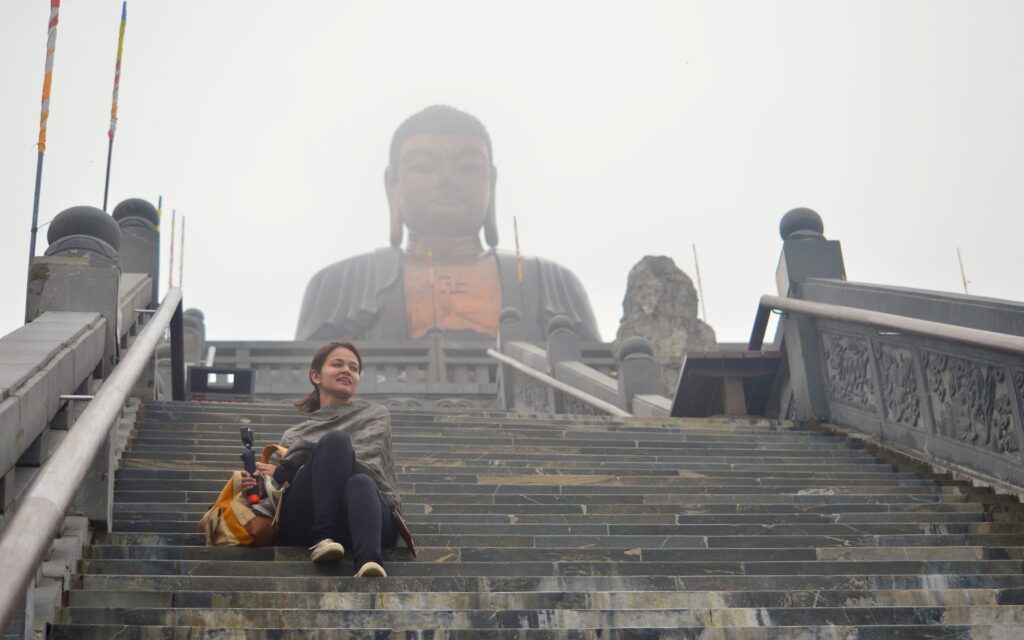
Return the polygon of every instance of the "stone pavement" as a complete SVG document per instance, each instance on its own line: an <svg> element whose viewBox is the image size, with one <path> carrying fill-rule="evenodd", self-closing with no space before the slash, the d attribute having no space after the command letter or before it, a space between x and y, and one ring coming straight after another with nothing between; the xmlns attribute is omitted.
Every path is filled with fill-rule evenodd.
<svg viewBox="0 0 1024 640"><path fill-rule="evenodd" d="M386 552L387 579L353 579L350 564L312 565L302 548L206 548L195 524L239 460L238 425L251 424L260 446L273 441L300 417L283 406L149 403L116 479L115 532L105 534L86 551L52 638L191 639L277 638L532 639L590 638L635 639L1018 639L1024 636L1024 511L1016 500L880 457L839 435L751 420L613 419L481 412L393 411L394 437L406 514L421 554L414 560L403 547Z"/></svg>

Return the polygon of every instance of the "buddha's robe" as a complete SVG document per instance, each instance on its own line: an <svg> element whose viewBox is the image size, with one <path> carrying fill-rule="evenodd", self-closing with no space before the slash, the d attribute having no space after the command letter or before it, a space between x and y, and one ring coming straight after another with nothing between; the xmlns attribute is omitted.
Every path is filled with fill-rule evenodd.
<svg viewBox="0 0 1024 640"><path fill-rule="evenodd" d="M398 248L387 247L346 259L324 268L313 277L307 287L301 308L296 336L296 340L404 340L409 339L409 321L406 308L402 253ZM573 320L577 334L584 340L600 340L599 334L586 292L574 274L558 264L541 258L523 258L524 283L521 291L517 282L515 254L499 251L490 253L497 258L501 285L501 308L515 307L523 314L527 340L544 341L548 321L556 315L565 315ZM468 330L446 331L446 335L468 338L488 336Z"/></svg>

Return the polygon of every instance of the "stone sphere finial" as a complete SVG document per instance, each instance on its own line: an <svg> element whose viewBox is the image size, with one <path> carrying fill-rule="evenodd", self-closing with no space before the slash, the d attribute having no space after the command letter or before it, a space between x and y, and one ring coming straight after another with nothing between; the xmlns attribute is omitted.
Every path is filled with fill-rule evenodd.
<svg viewBox="0 0 1024 640"><path fill-rule="evenodd" d="M802 237L823 237L823 222L819 214L808 208L801 207L790 210L781 219L779 228L780 234L783 240Z"/></svg>
<svg viewBox="0 0 1024 640"><path fill-rule="evenodd" d="M73 250L90 251L117 261L122 239L121 231L114 219L99 209L91 206L76 206L64 210L55 217L47 229L47 239L50 245L46 251L46 256Z"/></svg>
<svg viewBox="0 0 1024 640"><path fill-rule="evenodd" d="M654 356L653 344L646 338L639 336L633 336L623 341L619 349L619 359L624 360L632 356Z"/></svg>
<svg viewBox="0 0 1024 640"><path fill-rule="evenodd" d="M517 308L511 307L506 307L500 311L499 324L510 322L522 322L523 318L522 314Z"/></svg>
<svg viewBox="0 0 1024 640"><path fill-rule="evenodd" d="M159 226L160 221L156 207L147 200L140 198L131 198L123 201L116 206L111 215L115 221L120 222L128 218L137 218L145 220L151 223L154 228Z"/></svg>
<svg viewBox="0 0 1024 640"><path fill-rule="evenodd" d="M565 315L560 314L552 317L547 324L547 334L550 335L559 330L567 330L575 333L575 325L572 319Z"/></svg>

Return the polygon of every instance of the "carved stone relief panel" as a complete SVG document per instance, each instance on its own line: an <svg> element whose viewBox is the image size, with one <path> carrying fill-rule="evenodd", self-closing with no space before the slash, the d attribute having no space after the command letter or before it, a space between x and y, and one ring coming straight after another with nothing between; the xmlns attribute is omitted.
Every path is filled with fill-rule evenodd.
<svg viewBox="0 0 1024 640"><path fill-rule="evenodd" d="M1013 374L1014 384L1019 401L1019 406L1023 416L1024 414L1024 371L1015 371Z"/></svg>
<svg viewBox="0 0 1024 640"><path fill-rule="evenodd" d="M867 341L863 338L822 331L823 356L829 393L834 400L871 412L878 411L875 401L876 387L871 369L870 356Z"/></svg>
<svg viewBox="0 0 1024 640"><path fill-rule="evenodd" d="M1000 454L1019 452L1017 429L1012 408L1012 392L1004 368L944 354L923 351L921 356L924 367L928 394L938 430L947 437Z"/></svg>
<svg viewBox="0 0 1024 640"><path fill-rule="evenodd" d="M435 408L444 409L489 409L496 408L497 404L496 399L448 397L429 398L419 397L396 396L382 400L382 404L390 408L399 409Z"/></svg>
<svg viewBox="0 0 1024 640"><path fill-rule="evenodd" d="M549 387L531 377L517 371L512 371L511 377L515 406L521 408L526 408L540 412L550 412L549 401Z"/></svg>
<svg viewBox="0 0 1024 640"><path fill-rule="evenodd" d="M608 414L574 397L567 394L561 393L562 399L562 405L566 414L585 415L606 416Z"/></svg>
<svg viewBox="0 0 1024 640"><path fill-rule="evenodd" d="M880 373L880 396L886 419L890 421L921 429L921 410L913 353L910 348L892 344L875 342L873 346Z"/></svg>

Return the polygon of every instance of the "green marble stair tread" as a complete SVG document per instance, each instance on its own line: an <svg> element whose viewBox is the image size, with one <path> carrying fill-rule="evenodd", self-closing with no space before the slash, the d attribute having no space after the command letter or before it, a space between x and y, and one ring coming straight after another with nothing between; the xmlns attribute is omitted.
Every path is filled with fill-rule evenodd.
<svg viewBox="0 0 1024 640"><path fill-rule="evenodd" d="M965 546L956 545L943 547L830 547L694 548L674 549L633 547L535 548L485 547L417 547L418 555L414 560L403 547L384 550L385 562L522 562L535 561L554 562L579 561L624 562L691 562L700 560L726 562L829 560L838 561L931 560L1024 560L1024 546L1002 547L991 545ZM171 560L304 561L308 559L308 550L302 547L226 548L187 546L94 546L86 551L86 560L123 560L130 559Z"/></svg>
<svg viewBox="0 0 1024 640"><path fill-rule="evenodd" d="M71 607L62 611L58 620L63 623L165 625L266 628L329 627L387 627L399 629L563 628L694 627L743 627L840 625L845 626L876 625L979 624L1024 625L1024 605L973 605L964 607L951 606L895 607L819 607L658 609L453 609L449 610L309 609L207 608L159 608Z"/></svg>
<svg viewBox="0 0 1024 640"><path fill-rule="evenodd" d="M440 610L463 609L649 609L823 607L891 607L1024 605L1024 589L1014 589L831 591L827 590L785 591L701 591L533 592L354 592L178 591L120 591L74 590L69 593L69 606L76 607L231 608L316 609L352 610L359 609L395 610L400 609Z"/></svg>
<svg viewBox="0 0 1024 640"><path fill-rule="evenodd" d="M177 626L70 625L56 624L51 629L51 640L187 640L592 640L596 639L607 640L1020 640L1020 629L1013 625L969 625L889 626L853 627L842 626L749 628L673 628L522 630L441 630L341 629L276 629L212 628Z"/></svg>
<svg viewBox="0 0 1024 640"><path fill-rule="evenodd" d="M298 592L398 592L405 591L428 592L461 591L471 592L542 591L587 592L617 590L642 591L745 591L772 590L781 592L815 590L883 590L1024 589L1024 577L1018 572L1007 574L975 574L781 575L619 576L429 576L425 577L391 576L386 580L371 582L347 576L284 576L269 580L261 576L149 575L130 575L74 574L73 588L105 590L145 590L162 589L170 591L192 590Z"/></svg>
<svg viewBox="0 0 1024 640"><path fill-rule="evenodd" d="M1022 572L1021 560L888 560L854 561L816 559L784 561L716 561L706 560L684 561L612 562L590 561L527 561L512 563L469 561L451 562L392 562L388 567L389 576L560 576L633 575L697 576L708 575L855 575L1002 574ZM268 577L285 576L349 576L353 570L349 563L315 565L307 561L241 562L209 560L100 559L80 561L80 571L93 573L151 575L264 575Z"/></svg>

